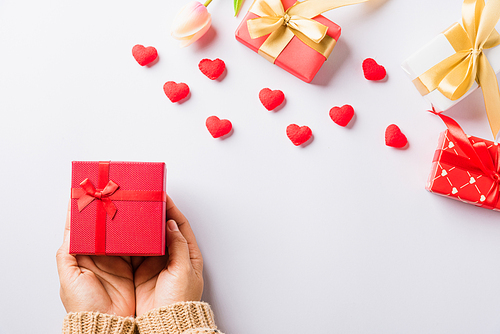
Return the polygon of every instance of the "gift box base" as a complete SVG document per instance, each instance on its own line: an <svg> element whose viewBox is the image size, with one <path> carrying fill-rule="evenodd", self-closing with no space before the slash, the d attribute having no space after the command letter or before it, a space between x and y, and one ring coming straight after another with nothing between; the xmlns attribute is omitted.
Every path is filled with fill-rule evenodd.
<svg viewBox="0 0 500 334"><path fill-rule="evenodd" d="M69 250L70 254L95 255L97 235L104 233L105 255L134 256L156 256L165 255L166 249L166 204L164 200L159 201L133 200L112 200L117 210L113 219L106 213L105 218L105 230L99 230L96 217L102 203L98 200L94 200L80 212L78 205L78 199L72 195L71 202L70 246ZM107 178L119 185L118 191L147 192L160 193L162 198L166 200L166 169L164 163L142 162L117 162L111 161L109 165L109 173ZM73 161L72 166L72 189L81 189L80 183L87 178L97 188L100 172L100 162L82 161Z"/></svg>

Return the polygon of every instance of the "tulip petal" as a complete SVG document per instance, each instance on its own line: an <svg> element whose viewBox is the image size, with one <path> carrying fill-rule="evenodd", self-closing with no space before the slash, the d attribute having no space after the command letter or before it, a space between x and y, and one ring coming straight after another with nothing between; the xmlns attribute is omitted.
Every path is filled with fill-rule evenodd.
<svg viewBox="0 0 500 334"><path fill-rule="evenodd" d="M201 30L194 34L194 35L186 37L187 38L182 38L181 41L180 48L185 47L190 45L194 42L201 38L209 29L211 25L211 20L209 20L208 24L204 26Z"/></svg>
<svg viewBox="0 0 500 334"><path fill-rule="evenodd" d="M196 1L191 3L190 3L181 9L181 10L176 16L172 25L171 34L175 39L181 39L195 34L202 29L211 22L211 16L208 12L205 6Z"/></svg>

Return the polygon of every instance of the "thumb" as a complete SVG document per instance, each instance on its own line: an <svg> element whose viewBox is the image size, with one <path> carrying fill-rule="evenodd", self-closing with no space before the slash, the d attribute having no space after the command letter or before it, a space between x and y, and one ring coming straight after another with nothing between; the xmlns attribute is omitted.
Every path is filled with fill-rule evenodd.
<svg viewBox="0 0 500 334"><path fill-rule="evenodd" d="M74 281L79 274L80 270L78 263L75 256L69 254L70 230L71 213L70 209L70 205L68 205L67 215L66 219L64 235L64 240L62 246L58 250L56 254L56 258L58 271L60 278L61 285Z"/></svg>
<svg viewBox="0 0 500 334"><path fill-rule="evenodd" d="M174 220L168 220L167 223L167 244L169 260L168 266L172 265L176 267L178 266L183 267L191 267L190 257L189 253L189 249L187 241L180 231L177 224Z"/></svg>

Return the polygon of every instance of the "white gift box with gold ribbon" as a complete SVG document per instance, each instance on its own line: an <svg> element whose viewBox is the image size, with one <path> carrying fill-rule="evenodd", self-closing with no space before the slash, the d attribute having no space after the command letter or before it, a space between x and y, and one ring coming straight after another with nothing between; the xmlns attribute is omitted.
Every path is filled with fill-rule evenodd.
<svg viewBox="0 0 500 334"><path fill-rule="evenodd" d="M462 24L456 23L444 31L415 54L402 63L402 67L408 73L417 89L432 104L434 109L438 111L444 111L450 108L468 95L474 90L481 86L488 118L494 138L500 133L500 92L496 75L500 70L500 34L494 29L500 19L500 0L464 0L462 10Z"/></svg>
<svg viewBox="0 0 500 334"><path fill-rule="evenodd" d="M401 66L409 76L411 80L414 80L438 63L454 54L455 50L443 33L441 33L420 49L404 61ZM465 98L471 93L478 88L477 82L474 82L471 88L460 98L454 101L446 97L437 89L430 92L424 96L435 108L438 111L446 111ZM483 51L487 57L495 73L500 74L500 45Z"/></svg>

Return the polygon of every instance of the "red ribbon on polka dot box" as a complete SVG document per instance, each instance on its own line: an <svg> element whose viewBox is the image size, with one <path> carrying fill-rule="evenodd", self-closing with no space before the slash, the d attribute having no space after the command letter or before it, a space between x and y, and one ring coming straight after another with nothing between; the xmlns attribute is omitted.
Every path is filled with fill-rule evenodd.
<svg viewBox="0 0 500 334"><path fill-rule="evenodd" d="M431 173L426 187L429 191L467 203L486 208L500 211L500 147L498 143L467 135L453 119L444 115L435 113L444 120L448 128L440 136L437 149L434 156Z"/></svg>

